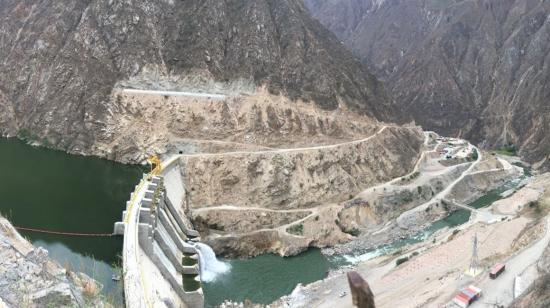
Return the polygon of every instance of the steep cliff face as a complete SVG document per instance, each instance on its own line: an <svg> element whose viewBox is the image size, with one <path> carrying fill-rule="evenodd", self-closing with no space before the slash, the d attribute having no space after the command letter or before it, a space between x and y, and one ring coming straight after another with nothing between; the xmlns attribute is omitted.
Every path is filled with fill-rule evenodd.
<svg viewBox="0 0 550 308"><path fill-rule="evenodd" d="M4 135L18 134L67 151L88 153L94 142L105 140L105 117L113 111L110 96L115 85L139 75L149 79L142 87L155 88L159 77L166 76L227 82L244 79L256 86L265 86L273 93L279 93L294 99L313 101L324 109L334 109L346 105L361 112L386 120L391 112L390 104L380 83L362 67L331 33L309 16L300 0L224 1L211 0L173 1L95 1L7 0L0 3L0 132Z"/></svg>
<svg viewBox="0 0 550 308"><path fill-rule="evenodd" d="M153 154L176 154L180 152L188 154L221 152L281 148L290 148L330 144L365 138L379 130L379 123L367 117L363 117L353 112L342 110L331 111L321 110L313 105L259 91L254 95L246 95L216 101L185 97L165 97L157 95L147 95L129 94L117 91L112 100L112 112L108 115L106 123L110 130L106 132L108 142L99 142L93 147L92 151L108 158L119 161L141 161Z"/></svg>
<svg viewBox="0 0 550 308"><path fill-rule="evenodd" d="M381 79L387 81L387 87L403 110L426 128L434 129L446 135L459 135L489 147L497 147L513 144L521 149L520 154L530 161L546 168L550 167L550 103L550 89L547 85L550 77L550 2L537 0L446 0L442 1L420 0L395 0L391 1L369 0L356 1L332 0L307 0L306 4L315 17L337 34L352 51ZM350 12L361 15L350 18Z"/></svg>

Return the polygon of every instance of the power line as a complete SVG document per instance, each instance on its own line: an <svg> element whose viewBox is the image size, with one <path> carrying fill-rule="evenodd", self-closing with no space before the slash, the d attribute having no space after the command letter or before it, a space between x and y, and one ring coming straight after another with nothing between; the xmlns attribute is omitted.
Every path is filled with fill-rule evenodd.
<svg viewBox="0 0 550 308"><path fill-rule="evenodd" d="M112 233L85 233L63 232L38 229L21 227L13 226L18 230L39 233L58 235L68 236L89 237L111 237L115 235Z"/></svg>

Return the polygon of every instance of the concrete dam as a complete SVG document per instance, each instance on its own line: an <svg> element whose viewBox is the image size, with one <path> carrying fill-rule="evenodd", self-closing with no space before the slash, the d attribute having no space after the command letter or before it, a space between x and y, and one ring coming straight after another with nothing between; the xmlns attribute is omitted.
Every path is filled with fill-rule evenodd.
<svg viewBox="0 0 550 308"><path fill-rule="evenodd" d="M115 223L115 233L123 236L123 276L125 304L127 308L158 307L159 303L167 307L187 307L191 308L204 306L204 295L200 281L211 280L216 273L228 270L228 265L216 260L215 255L210 247L199 242L199 233L194 229L184 213L186 192L181 176L178 159L174 158L161 164L159 160L150 174L145 174L135 189L126 205L122 221Z"/></svg>

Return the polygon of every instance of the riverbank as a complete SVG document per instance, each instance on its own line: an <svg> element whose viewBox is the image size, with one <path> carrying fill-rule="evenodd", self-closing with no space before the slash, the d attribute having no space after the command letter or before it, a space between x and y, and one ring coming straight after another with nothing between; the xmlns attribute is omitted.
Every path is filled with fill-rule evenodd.
<svg viewBox="0 0 550 308"><path fill-rule="evenodd" d="M90 225L89 232L99 230L97 226L108 220L110 209L96 206L85 199L89 193L84 191L97 183L94 192L102 196L107 195L105 203L112 205L115 212L108 226L110 232L114 221L118 219L128 193L121 194L121 200L114 204L113 187L133 186L141 173L138 168L129 167L128 171L120 171L127 167L113 163L113 173L105 173L103 169L111 163L92 158L74 157L67 158L64 153L34 148L52 156L53 160L36 157L26 157L31 163L15 164L13 168L28 174L47 169L47 173L37 172L36 184L32 181L27 184L29 191L39 186L50 176L51 185L45 193L39 193L35 195L47 199L51 208L63 205L55 215L70 218L69 224L86 220L78 214L98 215L99 223ZM290 293L297 284L307 284L325 277L330 270L350 263L325 258L318 250L312 250L295 258L283 258L271 255L266 255L247 260L230 260L231 271L212 282L204 283L205 287L207 307L213 307L227 299L242 301L246 299L267 304L281 296ZM400 202L404 202L404 209L415 208L422 199L432 197L458 178L462 177L482 188L470 193L468 197L476 196L497 184L508 174L501 171L510 169L495 158L479 159L479 166L458 161L458 165L441 166L434 161L440 158L424 159L424 154L406 182L398 178L389 182L398 182L385 195L391 195L396 191L416 191L415 196L423 196L418 200L410 200L405 196ZM418 224L419 228L411 228L399 234L390 230L403 230L399 225L393 224L398 229L392 229L382 224L376 234L380 234L382 240L379 245L371 245L374 250L381 245L397 244L383 249L383 255L393 254L400 250L408 250L412 247L417 247L427 239L447 234L449 228L462 224L469 219L469 212L451 207L445 209L433 207L433 214ZM111 279L115 269L101 257L102 245L112 239L82 239L58 238L30 233L29 236L38 236L34 243L47 248L54 257L69 263L74 268L79 268L71 264L79 262L82 268L82 261L67 261L72 254L70 243L75 240L75 247L83 246L82 251L93 247L94 257L100 256L100 263L90 257L90 263L85 265L93 275L97 275L99 264L104 264L105 274L101 275L108 291L110 284L116 286ZM76 190L70 196L84 196L84 199L73 199L71 204L67 204L65 199L48 195L60 187L72 187ZM7 154L5 161L16 161L17 156L26 156L24 152L12 151L3 151ZM26 196L19 198L16 194L11 197L14 202L25 201ZM9 182L17 187L26 185L16 179ZM385 220L388 216L388 211L376 213ZM345 202L338 205L347 209L354 209ZM463 177L464 171L472 169L473 174ZM313 217L311 223L318 224L322 221ZM344 225L343 221L333 222L340 228ZM383 184L378 193L391 186ZM403 212L398 208L394 208L393 214ZM421 176L413 177L418 168ZM391 196L386 201L391 202L397 200ZM381 202L377 207L378 211L385 204ZM73 161L84 161L85 165L78 164ZM42 202L36 202L32 205L41 206ZM29 180L21 176L20 181ZM127 174L129 181L123 179ZM64 172L67 166L70 172ZM267 291L258 293L258 289ZM31 213L37 209L30 208ZM338 251L339 256L345 252ZM466 189L473 185L465 185ZM77 230L76 226L68 225ZM76 200L79 206L74 206ZM308 231L309 225L304 225Z"/></svg>
<svg viewBox="0 0 550 308"><path fill-rule="evenodd" d="M474 279L464 275L464 271L469 265L472 237L476 234L479 242L478 251L482 269L487 270L496 262L504 262L512 256L514 272L522 273L530 266L530 262L522 262L521 260L532 260L534 256L514 257L528 253L526 249L541 239L545 232L528 232L532 230L546 230L546 219L536 217L537 210L524 206L524 213L490 224L473 220L459 228L447 229L423 242L409 246L395 254L362 261L350 268L360 272L369 283L375 295L377 307L440 307L445 305L460 286L473 283L479 285L485 290L494 290L485 296L498 300L503 298L498 289L491 288L492 283L484 274ZM340 270L331 273L327 279L295 289L291 295L284 297L274 304L289 307L351 307L351 301L344 271ZM537 183L546 190L550 189L550 183L547 179L548 175L538 177L532 182ZM403 259L405 263L396 266L396 260ZM533 281L536 276L530 275L529 281ZM506 284L505 289L510 289L514 286ZM490 211L494 207L490 207L484 210Z"/></svg>
<svg viewBox="0 0 550 308"><path fill-rule="evenodd" d="M394 252L403 246L420 242L442 229L449 227L453 227L466 223L470 217L470 211L457 206L453 203L465 204L474 209L482 208L501 198L501 193L518 186L525 177L521 168L512 166L499 158L488 155L481 156L481 152L478 161L471 163L460 163L456 165L443 166L436 155L430 155L420 163L417 169L420 175L404 185L399 181L393 181L370 189L359 195L369 204L380 204L393 209L394 219L384 220L377 220L369 219L359 227L360 234L347 243L323 249L324 254L331 256L346 256L343 258L361 260L378 256L378 251L390 251ZM398 212L398 208L402 208L402 212Z"/></svg>

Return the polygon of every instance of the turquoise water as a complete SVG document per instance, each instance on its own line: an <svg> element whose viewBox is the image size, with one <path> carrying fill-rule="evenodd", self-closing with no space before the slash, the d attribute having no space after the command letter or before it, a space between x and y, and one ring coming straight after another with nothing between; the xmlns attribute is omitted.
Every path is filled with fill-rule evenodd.
<svg viewBox="0 0 550 308"><path fill-rule="evenodd" d="M519 162L516 162L512 164L516 166L517 166L523 169L524 171L524 176L529 177L530 177L534 174L532 174L532 169L529 167Z"/></svg>
<svg viewBox="0 0 550 308"><path fill-rule="evenodd" d="M112 233L114 222L119 221L130 194L142 173L140 167L124 165L96 158L69 155L63 152L29 146L23 142L12 139L0 139L0 212L16 226L65 232L88 233ZM42 246L48 250L52 258L62 265L75 271L82 271L104 284L104 295L120 298L120 288L111 278L115 269L113 265L118 263L123 241L120 237L71 237L21 231L21 234L37 246Z"/></svg>
<svg viewBox="0 0 550 308"><path fill-rule="evenodd" d="M280 297L291 293L298 283L306 284L325 278L329 268L329 262L321 253L319 249L311 249L297 256L286 258L270 254L244 260L233 260L227 261L231 266L230 272L220 276L213 282L203 284L206 301L206 307L213 307L227 299L238 301L250 300L255 303L269 304Z"/></svg>
<svg viewBox="0 0 550 308"><path fill-rule="evenodd" d="M307 284L324 278L328 270L385 255L395 253L407 246L425 241L429 237L438 231L448 227L452 228L468 222L471 214L468 210L461 209L451 213L446 217L435 222L425 229L411 236L378 247L356 255L331 257L327 258L317 249L312 249L305 253L294 257L284 258L273 255L266 255L246 260L228 260L232 267L230 272L218 278L215 282L203 284L205 292L207 307L212 307L226 299L230 299L234 301L242 301L248 299L256 303L268 304L282 296L291 293L298 283ZM469 204L475 208L485 207L500 199L501 193L516 186L520 181L509 181L500 187L489 192Z"/></svg>
<svg viewBox="0 0 550 308"><path fill-rule="evenodd" d="M355 256L341 256L325 258L318 249L312 249L295 257L285 258L273 255L266 255L246 260L228 260L232 267L229 273L219 277L217 281L204 284L206 299L208 306L212 307L226 299L237 301L251 300L256 303L268 304L282 296L290 293L298 283L306 284L324 278L329 269L351 264L355 262L393 253L408 245L419 243L441 229L448 227L455 227L467 222L470 217L470 212L462 209L453 212L448 216L435 222L422 231L414 235L379 247ZM499 188L488 193L470 204L477 208L489 205L499 198L499 194L509 188Z"/></svg>
<svg viewBox="0 0 550 308"><path fill-rule="evenodd" d="M460 209L451 213L446 217L434 222L429 226L423 230L411 236L396 240L391 243L382 245L374 249L371 249L354 255L346 256L341 256L331 257L331 264L339 266L350 264L371 259L377 257L394 253L409 245L416 244L424 241L436 232L445 228L453 228L461 225L469 221L471 212L464 209ZM501 199L501 194L506 191L515 187L520 183L519 179L507 182L495 189L491 190L484 195L467 205L477 209L489 206L494 202Z"/></svg>

